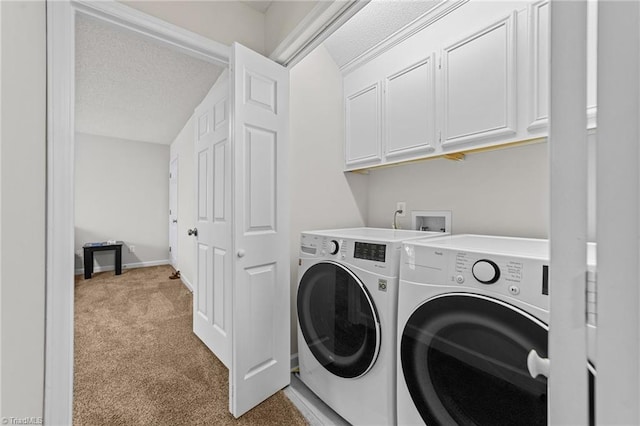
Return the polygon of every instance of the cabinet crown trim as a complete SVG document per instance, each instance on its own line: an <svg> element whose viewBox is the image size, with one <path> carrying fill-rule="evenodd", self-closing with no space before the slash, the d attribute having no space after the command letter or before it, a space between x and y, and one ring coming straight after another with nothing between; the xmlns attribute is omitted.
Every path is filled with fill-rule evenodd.
<svg viewBox="0 0 640 426"><path fill-rule="evenodd" d="M446 16L470 0L445 0L383 40L367 50L349 62L340 67L341 74L346 75L358 68L374 59L390 49Z"/></svg>

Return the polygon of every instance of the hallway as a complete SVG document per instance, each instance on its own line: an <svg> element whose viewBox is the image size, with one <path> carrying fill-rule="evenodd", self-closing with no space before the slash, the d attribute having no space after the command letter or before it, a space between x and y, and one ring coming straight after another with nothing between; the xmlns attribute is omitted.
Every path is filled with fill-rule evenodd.
<svg viewBox="0 0 640 426"><path fill-rule="evenodd" d="M281 391L239 419L235 420L228 410L228 371L224 366L192 332L192 295L179 280L169 280L174 268L168 266L123 270L123 275L115 276L112 271L97 273L88 281L76 275L75 292L75 364L73 417L75 425L176 425L180 424L253 425L303 425L306 421Z"/></svg>

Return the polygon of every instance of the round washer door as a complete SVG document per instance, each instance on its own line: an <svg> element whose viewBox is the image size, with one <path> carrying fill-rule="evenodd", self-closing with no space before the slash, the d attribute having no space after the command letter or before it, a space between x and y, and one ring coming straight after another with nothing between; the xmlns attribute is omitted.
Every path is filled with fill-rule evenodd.
<svg viewBox="0 0 640 426"><path fill-rule="evenodd" d="M355 378L366 374L374 364L377 358L380 346L380 325L377 312L369 293L359 278L344 266L333 262L320 262L310 267L301 278L298 289L297 300L297 307L300 329L308 347L318 362L334 375L345 378Z"/></svg>
<svg viewBox="0 0 640 426"><path fill-rule="evenodd" d="M404 378L413 401L424 422L429 425L477 425L518 424L547 425L547 379L542 376L532 379L527 367L527 356L533 348L542 357L547 357L547 326L537 319L514 306L479 295L456 293L431 299L416 309L405 325L401 339L400 356Z"/></svg>

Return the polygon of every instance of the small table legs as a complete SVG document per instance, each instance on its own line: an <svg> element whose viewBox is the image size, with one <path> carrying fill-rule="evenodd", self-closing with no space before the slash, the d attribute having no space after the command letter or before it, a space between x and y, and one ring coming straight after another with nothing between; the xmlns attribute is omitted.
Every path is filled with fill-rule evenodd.
<svg viewBox="0 0 640 426"><path fill-rule="evenodd" d="M84 279L90 279L94 270L94 252L99 251L115 250L115 275L121 275L122 271L122 243L118 243L116 244L93 245L89 244L83 246L84 252Z"/></svg>

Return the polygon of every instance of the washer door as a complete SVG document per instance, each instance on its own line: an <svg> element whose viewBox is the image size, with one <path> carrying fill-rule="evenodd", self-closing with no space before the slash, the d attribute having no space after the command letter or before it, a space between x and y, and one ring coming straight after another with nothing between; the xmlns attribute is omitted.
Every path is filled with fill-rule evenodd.
<svg viewBox="0 0 640 426"><path fill-rule="evenodd" d="M429 425L499 425L514 424L547 425L547 379L542 376L532 379L527 367L527 356L533 348L542 357L547 357L547 326L534 317L517 308L497 300L478 295L460 293L441 296L425 302L409 318L402 335L400 352L403 374L410 394L423 420Z"/></svg>
<svg viewBox="0 0 640 426"><path fill-rule="evenodd" d="M376 361L380 346L380 325L378 315L369 293L357 276L340 264L331 262L321 262L310 267L300 280L297 297L297 307L300 329L310 350L320 364L336 376L347 378L355 378L366 374Z"/></svg>

